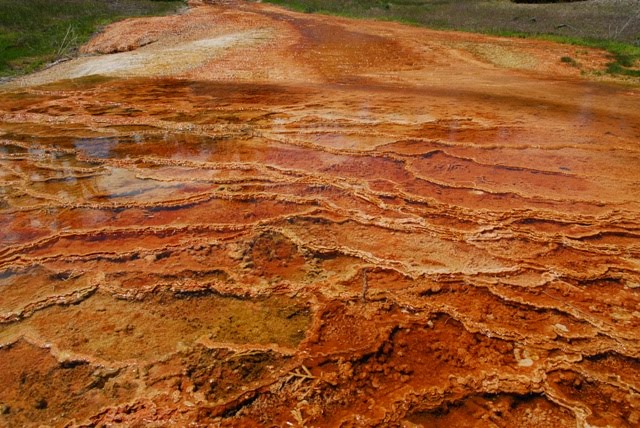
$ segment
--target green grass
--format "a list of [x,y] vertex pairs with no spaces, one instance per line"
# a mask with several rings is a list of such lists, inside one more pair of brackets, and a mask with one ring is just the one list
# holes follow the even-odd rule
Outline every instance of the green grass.
[[[430,28],[467,31],[514,37],[537,37],[558,42],[604,49],[611,53],[612,59],[606,72],[640,77],[640,71],[636,67],[640,58],[640,0],[597,1],[545,4],[518,4],[505,0],[266,0],[301,12],[334,14],[343,16],[398,21],[408,24],[425,26]],[[0,0],[0,77],[12,76],[31,72],[55,60],[73,55],[79,45],[85,42],[99,27],[124,17],[163,14],[174,12],[185,4],[184,0]]]
[[636,77],[640,77],[640,72],[637,68],[640,57],[640,46],[633,44],[607,39],[586,38],[551,34],[529,34],[520,32],[508,31],[494,31],[488,33],[499,36],[524,38],[531,37],[539,39],[578,46],[588,47],[608,51],[611,55],[611,62],[607,64],[606,72],[612,74],[618,74]]
[[619,74],[636,77],[640,77],[640,70],[634,68],[640,59],[640,47],[624,43],[608,40],[579,39],[577,40],[561,40],[556,41],[578,45],[602,49],[606,50],[612,54],[612,60],[607,66],[607,72],[611,74]]
[[33,71],[48,63],[73,54],[80,45],[88,40],[99,27],[119,19],[132,16],[158,15],[174,12],[185,4],[184,0],[0,0],[0,77],[15,76]]
[[515,3],[508,0],[279,0],[265,0],[271,3],[281,5],[298,11],[331,14],[352,17],[391,20],[443,30],[457,30],[511,37],[529,37],[582,46],[603,49],[611,53],[611,61],[605,72],[640,77],[640,71],[636,68],[640,58],[640,0],[595,1],[543,4],[529,4]]

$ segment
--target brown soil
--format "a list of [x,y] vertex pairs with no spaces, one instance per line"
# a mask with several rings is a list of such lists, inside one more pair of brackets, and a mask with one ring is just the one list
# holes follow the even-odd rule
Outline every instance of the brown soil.
[[112,25],[83,49],[88,55],[4,86],[0,97],[0,426],[317,426],[634,427],[640,425],[640,148],[640,91],[637,86],[595,82],[559,59],[579,53],[594,70],[607,61],[604,53],[549,43],[426,30],[393,24],[299,14],[256,3],[195,4],[186,15],[132,20]]

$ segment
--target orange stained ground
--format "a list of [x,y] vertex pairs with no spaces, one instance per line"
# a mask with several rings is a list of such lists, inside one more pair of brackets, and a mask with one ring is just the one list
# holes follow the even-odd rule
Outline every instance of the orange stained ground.
[[[192,4],[188,11],[174,17],[135,19],[111,25],[82,49],[86,55],[0,87],[0,426],[123,426],[492,427],[638,427],[640,420],[640,90],[635,82],[595,81],[592,72],[608,61],[603,52],[539,41],[506,39],[298,13],[256,3]],[[579,59],[582,70],[559,61],[565,55]]]

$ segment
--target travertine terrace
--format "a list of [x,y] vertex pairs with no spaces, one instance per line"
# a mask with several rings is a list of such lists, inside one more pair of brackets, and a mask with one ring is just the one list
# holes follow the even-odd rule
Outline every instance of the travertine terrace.
[[638,427],[640,418],[640,90],[631,83],[594,82],[558,59],[565,55],[577,57],[588,70],[607,61],[604,53],[538,41],[505,39],[298,13],[256,3],[193,4],[189,11],[173,17],[130,20],[110,26],[83,48],[84,56],[3,86],[0,100],[0,426],[167,426]]

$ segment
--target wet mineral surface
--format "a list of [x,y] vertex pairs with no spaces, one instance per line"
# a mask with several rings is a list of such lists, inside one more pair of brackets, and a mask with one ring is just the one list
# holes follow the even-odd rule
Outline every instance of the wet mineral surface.
[[640,420],[640,90],[631,83],[594,82],[558,59],[566,54],[581,55],[583,64],[596,67],[607,61],[604,53],[539,41],[506,39],[302,14],[253,3],[193,4],[189,12],[173,17],[131,20],[112,25],[84,48],[85,56],[4,86],[0,97],[0,426],[165,426],[638,427]]

